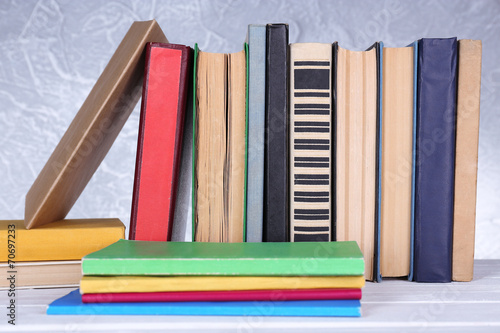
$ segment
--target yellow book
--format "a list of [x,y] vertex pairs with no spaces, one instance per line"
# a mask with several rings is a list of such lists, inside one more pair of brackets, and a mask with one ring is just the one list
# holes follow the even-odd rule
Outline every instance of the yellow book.
[[73,260],[79,260],[84,256],[101,249],[119,240],[124,238],[125,227],[119,219],[68,219],[47,224],[34,229],[27,230],[23,220],[6,220],[0,221],[0,244],[5,244],[5,249],[0,252],[0,262],[5,262],[9,260],[16,262],[32,261]]
[[231,290],[251,290],[274,289],[313,289],[336,288],[361,288],[365,285],[365,280],[363,276],[280,276],[276,277],[266,276],[83,276],[80,285],[80,294],[97,293],[151,292],[184,291],[208,291]]

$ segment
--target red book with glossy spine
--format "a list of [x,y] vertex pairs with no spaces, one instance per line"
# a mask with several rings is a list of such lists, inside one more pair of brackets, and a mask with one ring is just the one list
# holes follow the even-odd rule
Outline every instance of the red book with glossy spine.
[[276,301],[299,300],[346,300],[361,299],[361,289],[283,289],[281,290],[248,290],[236,291],[232,290],[228,291],[203,291],[165,292],[124,293],[104,293],[82,294],[82,302],[86,303],[145,302],[178,302],[231,301]]
[[147,43],[146,50],[145,69],[139,130],[129,238],[133,240],[154,241],[165,241],[170,240],[172,231],[179,165],[180,165],[184,120],[191,64],[192,52],[190,47],[182,45],[158,43]]

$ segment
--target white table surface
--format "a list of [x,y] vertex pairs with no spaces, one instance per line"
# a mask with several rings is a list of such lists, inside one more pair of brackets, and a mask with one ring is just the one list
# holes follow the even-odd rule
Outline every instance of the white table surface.
[[111,331],[116,332],[169,331],[250,332],[274,332],[281,330],[288,332],[332,331],[368,332],[500,332],[500,260],[476,260],[474,278],[472,282],[464,283],[426,284],[410,282],[402,280],[385,280],[381,283],[367,283],[363,291],[361,318],[260,317],[200,316],[100,316],[46,315],[45,311],[49,303],[73,290],[75,288],[32,289],[18,290],[16,301],[17,311],[15,328],[7,323],[8,318],[6,306],[9,298],[6,291],[0,291],[0,332],[26,331],[59,332]]

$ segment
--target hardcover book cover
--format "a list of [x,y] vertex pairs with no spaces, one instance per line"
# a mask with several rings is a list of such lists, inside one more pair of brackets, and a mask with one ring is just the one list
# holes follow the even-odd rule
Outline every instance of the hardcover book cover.
[[295,43],[290,45],[290,130],[289,139],[290,153],[289,157],[290,197],[290,241],[332,241],[332,202],[333,168],[331,139],[333,134],[332,111],[332,44],[312,43]]
[[248,159],[246,217],[246,242],[262,242],[263,238],[264,192],[264,177],[265,123],[265,93],[266,57],[266,25],[248,25],[248,44],[249,48],[248,57],[248,137],[252,138],[248,142]]
[[133,240],[154,241],[166,241],[171,239],[180,163],[186,102],[191,65],[191,50],[188,46],[174,44],[148,43],[146,47],[145,74],[143,88],[135,173],[131,218],[129,232],[129,239]]
[[233,276],[221,275],[208,275],[198,276],[194,275],[186,276],[168,276],[150,275],[144,276],[136,275],[96,276],[83,276],[80,282],[80,292],[83,294],[94,293],[123,293],[128,292],[132,293],[143,292],[200,291],[248,290],[299,289],[362,288],[365,283],[363,275],[349,276],[237,276],[234,274]]
[[140,98],[144,71],[144,50],[147,42],[168,42],[161,29],[155,20],[133,23],[91,91],[64,135],[31,187],[26,196],[25,207],[25,225],[28,229],[64,219],[101,163]]
[[454,281],[471,281],[473,277],[475,225],[476,212],[477,173],[479,128],[481,72],[482,44],[480,40],[458,40],[458,73],[456,154],[454,209],[453,244],[453,254],[452,277]]
[[288,180],[288,87],[289,76],[288,49],[288,24],[268,24],[266,28],[266,81],[265,85],[266,103],[266,117],[265,122],[266,130],[265,141],[264,176],[264,220],[263,225],[264,231],[264,242],[285,242],[289,240],[289,204],[288,193],[289,189]]
[[327,300],[297,301],[243,302],[157,302],[131,303],[83,303],[80,293],[76,290],[50,303],[47,309],[47,315],[216,315],[239,316],[337,316],[360,317],[360,300]]
[[454,198],[455,161],[456,115],[457,79],[457,38],[437,39],[429,39],[425,38],[418,41],[417,100],[416,172],[415,181],[414,280],[418,282],[450,282],[452,275],[452,250]]
[[[16,262],[35,261],[74,260],[79,260],[86,255],[99,250],[112,244],[125,237],[125,225],[118,219],[67,219],[47,224],[34,229],[27,230],[24,225],[24,220],[6,220],[0,221],[0,243],[5,245],[6,251],[0,251],[0,262],[6,262],[10,259]],[[9,253],[6,246],[13,241],[15,242],[15,258],[9,258]]]
[[124,240],[119,241],[101,250],[85,256],[82,261],[82,268],[84,275],[239,275],[254,276],[263,275],[267,276],[278,275],[362,275],[364,271],[364,263],[363,256],[356,242],[352,241],[340,242],[279,242],[257,243],[161,242],[148,242]]
[[225,290],[217,291],[175,292],[125,293],[104,293],[82,294],[82,303],[107,303],[162,302],[202,302],[206,301],[211,302],[244,301],[270,301],[309,300],[357,300],[361,299],[361,289],[272,289],[268,290],[251,290],[237,291]]

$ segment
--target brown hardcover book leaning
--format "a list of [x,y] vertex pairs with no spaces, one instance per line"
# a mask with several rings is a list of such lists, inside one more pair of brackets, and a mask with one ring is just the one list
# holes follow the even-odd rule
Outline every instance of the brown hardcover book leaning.
[[375,244],[376,164],[377,122],[377,55],[375,47],[365,51],[351,51],[338,47],[337,55],[336,88],[336,241],[357,241],[365,260],[365,278],[373,281],[373,263]]
[[452,279],[456,281],[471,281],[473,277],[474,244],[475,230],[478,147],[480,103],[481,69],[482,45],[481,40],[459,40],[457,108],[456,149],[454,211]]
[[147,42],[168,42],[157,22],[153,21],[134,22],[114,54],[64,135],[30,189],[26,196],[25,211],[25,225],[27,229],[63,219],[71,208],[104,158],[139,99],[141,95],[142,81],[144,70],[144,48]]

